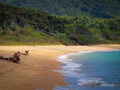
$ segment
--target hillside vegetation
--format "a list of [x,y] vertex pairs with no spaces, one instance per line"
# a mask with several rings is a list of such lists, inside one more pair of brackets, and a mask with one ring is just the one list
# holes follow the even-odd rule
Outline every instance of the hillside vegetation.
[[92,18],[87,16],[75,16],[77,17],[69,16],[59,16],[51,15],[47,13],[38,10],[19,8],[17,8],[13,6],[8,5],[0,4],[0,44],[33,44],[31,45],[38,44],[56,44],[73,45],[77,45],[82,44],[80,45],[88,44],[107,43],[120,43],[120,17],[117,17],[109,19]]
[[64,15],[74,16],[79,15],[88,15],[92,17],[110,18],[112,17],[119,16],[120,14],[120,0],[0,0],[0,2],[9,4],[19,7],[25,7],[30,8],[37,9],[47,12],[51,14]]

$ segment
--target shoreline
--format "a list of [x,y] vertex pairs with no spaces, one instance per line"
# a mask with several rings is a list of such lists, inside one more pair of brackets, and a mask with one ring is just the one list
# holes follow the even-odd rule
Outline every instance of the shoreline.
[[19,65],[16,64],[11,62],[5,61],[0,61],[0,89],[3,90],[33,90],[37,89],[52,90],[56,86],[66,86],[67,84],[64,80],[65,76],[62,75],[62,73],[52,71],[55,70],[61,70],[61,62],[58,61],[57,58],[58,57],[62,55],[76,52],[83,51],[91,51],[95,50],[96,51],[115,50],[120,49],[120,44],[107,44],[103,45],[102,43],[102,45],[84,46],[65,46],[61,45],[45,46],[0,46],[0,55],[8,55],[8,56],[12,54],[16,51],[20,51],[22,52],[25,50],[30,50],[30,55],[21,57],[21,61]]
[[[57,61],[61,62],[62,63],[65,61],[63,60],[69,61],[69,60],[70,57],[75,55],[79,55],[87,53],[91,53],[98,52],[103,52],[116,51],[120,51],[120,49],[114,49],[116,50],[111,50],[99,51],[83,51],[70,53],[61,55],[57,57]],[[66,60],[67,58],[68,60]]]
[[[64,74],[66,73],[61,71],[65,69],[63,68],[67,66],[69,67],[70,66],[69,63],[71,63],[73,59],[71,57],[73,56],[74,58],[74,56],[88,53],[100,52],[104,52],[115,51],[120,51],[120,49],[115,49],[117,50],[112,50],[98,51],[83,51],[70,53],[61,55],[58,57],[57,56],[57,61],[61,62],[64,66],[63,65],[61,70],[54,70],[55,72],[59,72],[63,74],[63,75],[67,77],[67,75],[66,75]],[[77,67],[75,66],[74,66],[75,68]],[[81,66],[76,66],[79,67]],[[73,64],[74,64],[74,63],[73,62]]]
[[[62,86],[58,86],[54,89],[56,90],[59,89],[57,90],[61,89],[60,90],[63,88],[63,89],[67,89],[75,87],[75,84],[72,83],[73,82],[75,83],[74,79],[77,77],[78,81],[77,79],[76,82],[81,80],[81,82],[79,83],[81,86],[85,86],[84,85],[89,87],[90,86],[92,85],[89,83],[92,83],[94,82],[93,86],[95,84],[100,84],[100,86],[107,87],[115,87],[119,86],[118,87],[120,86],[118,85],[114,83],[110,83],[106,82],[100,78],[97,78],[97,80],[94,80],[94,76],[93,79],[89,80],[90,79],[86,80],[85,81],[84,77],[82,78],[78,78],[77,75],[78,77],[81,73],[78,74],[78,72],[82,70],[81,68],[82,68],[84,64],[82,63],[75,62],[74,60],[78,60],[76,59],[74,58],[77,57],[80,55],[82,56],[82,54],[101,53],[116,52],[120,51],[120,49],[114,49],[116,50],[112,49],[114,50],[110,50],[98,51],[100,50],[96,51],[87,51],[81,52],[83,51],[79,52],[71,53],[62,55],[58,57],[58,62],[59,60],[62,64],[62,69],[60,70],[55,70],[55,72],[59,72],[63,74],[66,78],[66,82],[70,83],[68,84],[70,85],[63,87],[65,86],[61,87]],[[73,81],[70,80],[72,80],[73,78]],[[79,60],[81,59],[77,59]]]

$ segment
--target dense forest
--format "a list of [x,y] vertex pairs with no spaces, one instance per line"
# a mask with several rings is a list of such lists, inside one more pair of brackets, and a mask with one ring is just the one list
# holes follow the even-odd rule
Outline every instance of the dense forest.
[[113,17],[118,16],[120,15],[120,0],[0,0],[0,2],[10,4],[15,6],[20,7],[30,8],[37,9],[47,12],[51,14],[64,15],[72,16],[81,15],[87,15],[93,17],[109,18]]
[[80,15],[76,16],[65,16],[67,15],[62,16],[58,16],[49,14],[39,10],[30,9],[20,8],[8,5],[2,4],[0,4],[0,44],[33,44],[31,45],[38,44],[55,44],[74,45],[80,45],[78,44],[85,45],[103,43],[120,43],[120,16],[119,16],[112,18],[107,19],[88,17],[90,16],[84,16]]

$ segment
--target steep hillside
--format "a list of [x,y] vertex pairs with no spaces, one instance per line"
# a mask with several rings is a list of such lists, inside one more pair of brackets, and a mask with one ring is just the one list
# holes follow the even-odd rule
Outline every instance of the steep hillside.
[[50,15],[44,12],[37,10],[27,9],[17,8],[12,6],[0,4],[0,39],[1,43],[12,41],[15,42],[31,42],[46,43],[57,42],[52,36],[53,33],[62,32],[63,29],[64,31],[64,26],[59,18]]
[[120,15],[120,0],[0,0],[0,2],[9,4],[14,5],[18,7],[24,7],[38,9],[52,14],[63,15],[70,15],[74,16],[79,15],[88,15],[94,17],[109,18],[113,17],[118,16]]
[[88,44],[107,43],[120,43],[120,17],[117,17],[109,19],[92,18],[87,16],[75,16],[77,17],[69,16],[57,16],[51,15],[41,11],[37,10],[20,8],[17,8],[13,6],[8,5],[0,4],[0,44],[57,44],[72,45],[76,45],[83,44],[81,45]]

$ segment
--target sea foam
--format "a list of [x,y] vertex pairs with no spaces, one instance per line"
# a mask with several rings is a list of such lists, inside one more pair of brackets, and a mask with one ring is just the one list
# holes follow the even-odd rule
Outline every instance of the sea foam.
[[[83,87],[81,86],[85,87],[83,86],[92,87],[112,87],[116,86],[115,84],[108,83],[103,80],[102,78],[90,77],[85,74],[81,74],[80,72],[82,71],[82,66],[84,66],[84,64],[82,63],[75,63],[74,60],[77,55],[79,56],[79,55],[87,53],[97,52],[99,51],[86,51],[84,52],[72,53],[59,56],[59,57],[56,59],[62,63],[62,69],[60,70],[54,70],[55,72],[59,72],[66,76],[70,78],[74,78],[77,79],[77,84],[76,86],[72,85],[73,86],[68,85],[67,87],[62,87],[56,86],[56,89],[54,90],[69,90],[69,88],[78,87],[80,86]],[[117,85],[118,86],[120,86],[120,85]],[[102,50],[101,52],[103,52]]]

